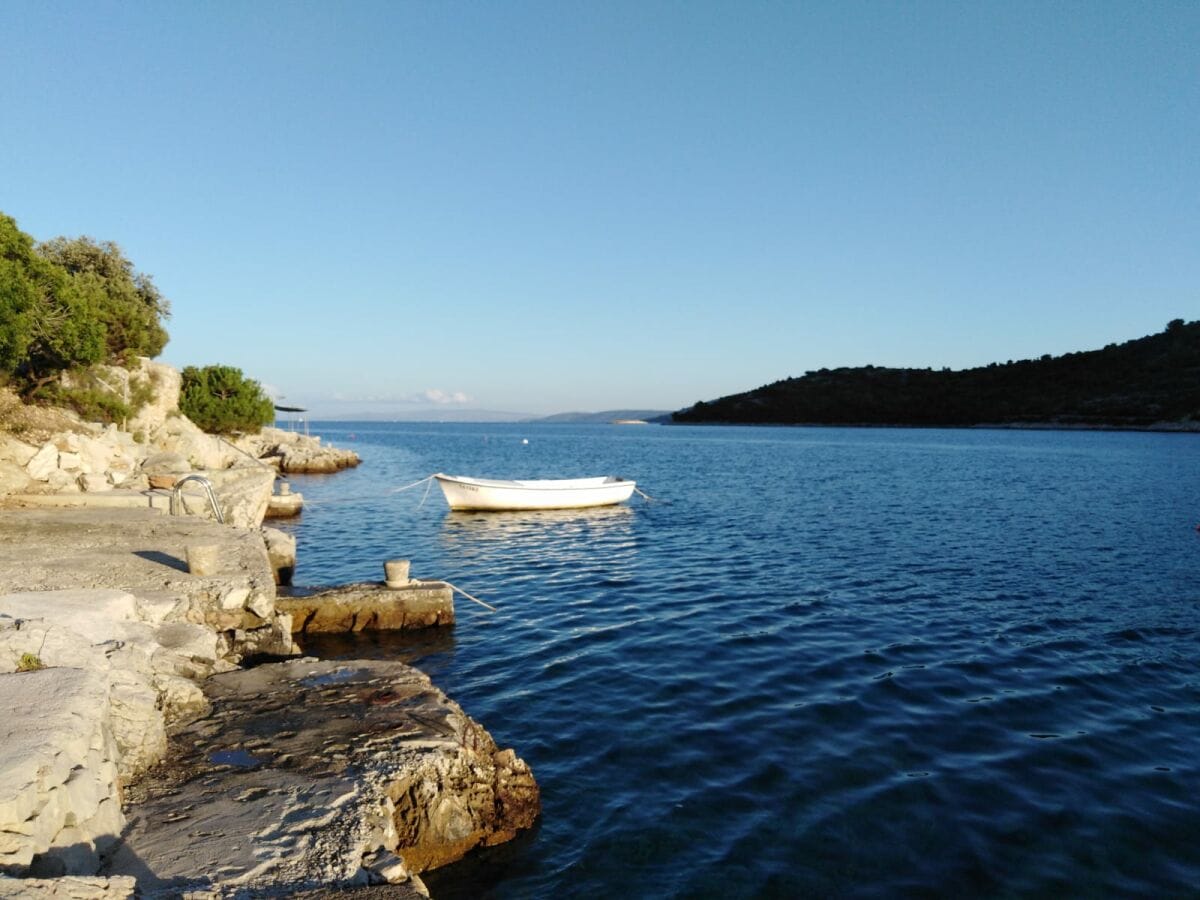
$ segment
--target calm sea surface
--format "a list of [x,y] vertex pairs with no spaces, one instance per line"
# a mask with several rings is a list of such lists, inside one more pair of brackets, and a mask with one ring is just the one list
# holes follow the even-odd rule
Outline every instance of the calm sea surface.
[[[316,431],[363,456],[361,468],[330,477],[292,478],[309,502],[298,525],[298,585],[380,579],[385,558],[411,557],[415,577],[445,578],[500,607],[494,614],[459,599],[457,628],[438,636],[323,643],[320,654],[390,655],[412,661],[532,767],[543,792],[544,819],[530,836],[426,877],[436,899],[458,897],[1148,896],[1200,894],[1200,534],[1200,436],[1122,433],[339,423]],[[623,474],[659,501],[589,512],[450,514],[438,490],[391,491],[435,471],[501,478]]]

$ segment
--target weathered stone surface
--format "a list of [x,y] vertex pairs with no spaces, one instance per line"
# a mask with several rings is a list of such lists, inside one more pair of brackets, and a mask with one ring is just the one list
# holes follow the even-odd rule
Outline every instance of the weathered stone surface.
[[148,436],[156,432],[172,415],[177,414],[181,387],[181,373],[173,367],[141,357],[135,377],[149,381],[153,388],[153,398],[139,410],[129,422],[127,427],[130,433],[140,433]]
[[368,630],[402,630],[454,624],[455,618],[452,590],[446,583],[416,581],[403,588],[387,588],[381,583],[356,584],[312,593],[276,597],[276,609],[292,616],[293,634],[341,633]]
[[37,447],[10,435],[0,433],[0,457],[22,467],[26,466],[38,451]]
[[187,458],[177,452],[161,451],[146,457],[141,464],[141,470],[148,475],[183,475],[191,472],[192,467]]
[[243,436],[235,441],[238,447],[255,457],[269,462],[283,472],[308,473],[332,473],[342,469],[359,465],[361,461],[357,454],[352,451],[321,445],[320,438],[275,428],[263,428],[259,434]]
[[[272,613],[266,621],[246,608],[222,609],[221,600],[232,588],[246,588],[243,604],[258,594],[274,598],[274,580],[261,534],[256,530],[232,528],[198,518],[165,516],[149,510],[99,509],[39,509],[35,510],[0,510],[0,594],[85,587],[107,587],[154,595],[168,610],[164,620],[189,622],[222,632],[223,654],[230,663],[251,652],[293,653],[289,622]],[[187,572],[185,547],[192,543],[217,543],[221,548],[222,569],[212,577],[197,577]]]
[[49,477],[51,472],[58,468],[58,448],[53,442],[47,441],[24,466],[32,479],[39,481],[46,481]]
[[100,853],[109,846],[124,824],[117,798],[117,750],[110,728],[106,685],[84,669],[49,668],[36,671],[0,676],[0,708],[6,711],[0,722],[0,836],[0,870],[6,874],[91,875],[98,870]]
[[77,479],[77,483],[84,492],[93,493],[112,490],[112,484],[106,475],[95,473],[86,473],[80,475]]
[[23,492],[29,489],[31,480],[28,473],[22,465],[8,459],[0,459],[0,497],[9,494]]
[[274,528],[263,527],[262,531],[275,581],[277,585],[291,585],[296,563],[296,540],[294,536]]
[[173,734],[168,762],[131,790],[130,827],[107,872],[152,871],[154,881],[141,881],[143,890],[299,888],[367,882],[384,874],[403,877],[389,853],[402,859],[408,871],[424,870],[458,859],[473,846],[498,843],[533,824],[539,812],[538,790],[528,767],[510,751],[500,751],[487,733],[416,670],[397,662],[334,663],[305,659],[213,676],[205,685],[214,712]]
[[[111,728],[119,752],[118,767],[122,780],[132,779],[161,759],[166,749],[164,701],[154,681],[155,674],[172,675],[173,659],[159,652],[155,627],[137,621],[137,602],[130,593],[100,589],[0,595],[0,671],[15,672],[27,654],[45,666],[71,666],[85,670],[94,681],[107,685]],[[155,671],[156,662],[162,668],[160,674]]]
[[34,878],[16,879],[0,876],[0,900],[99,900],[132,900],[136,895],[136,879],[128,876],[107,877],[91,876],[73,876],[45,879]]
[[76,473],[59,468],[51,470],[46,480],[47,487],[50,491],[58,493],[78,493],[80,488],[76,480]]

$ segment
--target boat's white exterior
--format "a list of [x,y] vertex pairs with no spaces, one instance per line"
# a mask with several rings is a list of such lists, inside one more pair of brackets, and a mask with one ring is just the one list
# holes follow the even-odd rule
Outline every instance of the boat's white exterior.
[[618,504],[630,498],[636,486],[636,482],[613,477],[601,477],[559,480],[496,480],[447,475],[439,473],[435,476],[452,510],[526,510],[583,508]]

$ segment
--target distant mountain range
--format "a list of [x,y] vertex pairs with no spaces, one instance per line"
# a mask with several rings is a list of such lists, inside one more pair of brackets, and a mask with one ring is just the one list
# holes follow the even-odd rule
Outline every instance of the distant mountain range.
[[966,370],[865,367],[824,369],[697,405],[671,415],[674,423],[807,424],[955,426],[982,425],[1200,429],[1200,323],[1176,319],[1160,333],[1090,351],[1001,363]]
[[314,421],[402,422],[504,423],[530,421],[530,414],[514,412],[459,408],[447,406],[398,411],[394,410],[383,411],[366,409],[342,410],[333,412],[317,409],[309,418]]
[[574,412],[562,413],[536,419],[528,420],[535,423],[544,424],[608,424],[620,421],[633,421],[660,422],[670,418],[670,411],[660,410],[611,410],[599,412]]

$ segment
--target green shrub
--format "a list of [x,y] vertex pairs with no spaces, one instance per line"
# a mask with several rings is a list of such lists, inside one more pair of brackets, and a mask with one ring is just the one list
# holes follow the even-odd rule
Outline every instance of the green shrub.
[[214,365],[201,368],[188,367],[183,370],[181,393],[179,405],[180,411],[204,431],[216,434],[227,434],[257,431],[274,420],[274,404],[263,392],[258,382],[245,377],[240,369],[228,366]]
[[131,406],[118,397],[110,390],[91,386],[87,387],[66,388],[58,383],[45,388],[39,396],[41,402],[72,409],[86,422],[121,423],[132,413]]
[[27,399],[39,394],[63,372],[106,361],[130,364],[136,356],[157,356],[169,338],[162,322],[169,316],[169,304],[148,275],[137,272],[116,244],[86,238],[59,238],[39,244],[19,229],[12,218],[0,212],[0,378],[11,377],[13,386]]

